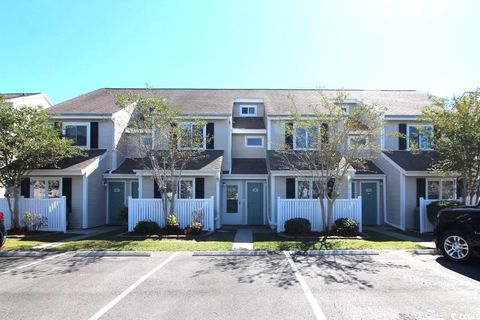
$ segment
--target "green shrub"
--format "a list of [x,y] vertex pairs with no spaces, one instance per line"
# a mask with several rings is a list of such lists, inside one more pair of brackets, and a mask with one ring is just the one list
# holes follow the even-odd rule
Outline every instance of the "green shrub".
[[166,228],[171,230],[175,230],[179,228],[179,224],[177,218],[175,214],[169,214],[167,217],[167,224]]
[[157,222],[153,222],[155,221],[145,220],[147,221],[142,221],[138,222],[134,229],[134,232],[139,234],[146,235],[150,235],[159,233],[161,229]]
[[441,201],[436,201],[431,203],[426,206],[426,209],[427,217],[430,222],[430,223],[435,224],[437,215],[440,210],[443,209],[450,207],[454,207],[460,205],[461,203],[457,201],[453,200],[439,200]]
[[128,221],[128,207],[126,206],[122,206],[119,210],[119,219],[122,224],[126,224]]
[[336,234],[342,236],[353,236],[357,234],[359,229],[359,225],[358,222],[352,219],[348,218],[339,218],[334,222]]
[[193,222],[187,229],[187,234],[195,235],[199,235],[202,231],[203,230],[203,226],[201,223],[197,222]]
[[39,230],[42,226],[47,226],[48,224],[48,218],[37,213],[33,213],[28,211],[25,211],[22,219],[23,223],[28,231],[35,231]]
[[311,230],[311,225],[308,219],[300,218],[292,218],[294,219],[287,220],[284,225],[285,229],[285,233],[290,235],[301,234],[309,233]]

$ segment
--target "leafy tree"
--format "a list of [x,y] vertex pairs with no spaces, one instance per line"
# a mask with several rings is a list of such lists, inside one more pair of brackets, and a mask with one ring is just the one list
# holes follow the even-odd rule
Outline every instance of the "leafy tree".
[[[0,98],[0,184],[6,188],[6,198],[7,198],[14,228],[19,228],[19,210],[18,203],[21,181],[31,170],[43,168],[49,166],[56,166],[59,161],[65,158],[82,154],[81,150],[73,145],[71,141],[61,139],[60,135],[57,129],[47,123],[49,119],[49,115],[40,107],[34,107],[26,106],[19,108],[13,108],[4,100]],[[13,199],[13,208],[11,199]]]
[[[298,112],[294,97],[291,97],[293,105],[293,122],[286,125],[286,134],[292,137],[292,141],[288,141],[278,148],[281,161],[291,170],[296,171],[296,176],[302,176],[308,179],[313,179],[313,192],[320,202],[321,214],[323,225],[326,231],[332,231],[333,219],[333,207],[336,200],[349,172],[353,168],[361,169],[365,168],[366,162],[377,157],[380,150],[380,142],[383,124],[382,117],[384,111],[376,105],[359,104],[347,109],[344,102],[347,97],[345,93],[340,92],[332,99],[319,93],[319,104],[309,106],[312,114],[306,115]],[[297,150],[293,150],[292,144],[295,144]]]
[[432,169],[446,176],[453,176],[456,172],[461,178],[461,193],[465,203],[472,204],[478,202],[480,183],[480,88],[475,91],[467,93],[450,99],[445,99],[431,96],[432,104],[423,111],[423,120],[433,124],[436,132],[432,135],[433,147],[442,155],[442,159],[438,161],[433,165]]
[[[141,166],[151,173],[157,185],[162,198],[163,212],[174,215],[174,205],[177,195],[177,191],[182,173],[188,163],[195,161],[202,157],[203,146],[210,137],[204,137],[203,133],[206,122],[195,118],[186,118],[182,116],[177,108],[171,106],[168,102],[153,91],[147,91],[142,95],[131,93],[117,97],[117,104],[125,108],[130,107],[134,108],[128,131],[139,154],[137,160]],[[168,216],[165,214],[166,224]]]

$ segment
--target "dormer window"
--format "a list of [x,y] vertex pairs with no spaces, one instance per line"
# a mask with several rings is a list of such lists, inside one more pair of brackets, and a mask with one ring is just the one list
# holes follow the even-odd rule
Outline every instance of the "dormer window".
[[257,116],[257,105],[239,105],[240,111],[240,115],[244,117],[248,117],[249,116],[254,117],[252,116]]
[[81,123],[66,122],[63,124],[64,132],[64,137],[69,139],[73,141],[75,146],[84,147],[88,147],[90,144],[90,123]]

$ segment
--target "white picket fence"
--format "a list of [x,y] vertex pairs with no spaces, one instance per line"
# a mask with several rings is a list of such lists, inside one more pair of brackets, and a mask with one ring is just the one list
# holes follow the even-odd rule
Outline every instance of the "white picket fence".
[[[432,232],[434,231],[435,225],[431,223],[430,222],[427,215],[427,205],[428,205],[433,202],[439,201],[442,199],[428,199],[428,200],[421,197],[420,199],[419,197],[419,202],[420,230],[419,230],[421,234],[425,233]],[[449,199],[451,200],[462,201],[463,199],[464,198],[460,198],[456,199]]]
[[[39,214],[47,218],[47,225],[40,227],[40,230],[45,231],[55,231],[66,232],[67,223],[66,204],[66,197],[64,196],[60,198],[37,199],[20,197],[19,202],[19,207],[20,223],[23,227],[23,213],[28,212]],[[9,210],[8,203],[6,198],[0,198],[0,210],[4,213],[6,229],[10,229],[12,226],[11,215]]]
[[[313,231],[320,231],[324,229],[321,214],[320,203],[318,199],[282,199],[278,196],[277,201],[278,214],[277,227],[277,232],[284,232],[284,225],[287,220],[294,218],[304,218],[309,220]],[[361,197],[354,199],[337,199],[334,204],[333,213],[333,221],[340,218],[349,218],[353,219],[359,223],[359,231],[362,232],[362,208]],[[327,206],[327,200],[324,199],[325,207]]]
[[[214,197],[205,199],[179,199],[175,200],[175,209],[174,211],[181,228],[184,228],[190,225],[193,221],[193,214],[195,210],[202,210],[202,223],[205,230],[214,231]],[[134,229],[138,222],[148,220],[157,222],[161,227],[165,227],[165,218],[161,199],[135,199],[129,196],[128,203],[128,230],[131,231]]]

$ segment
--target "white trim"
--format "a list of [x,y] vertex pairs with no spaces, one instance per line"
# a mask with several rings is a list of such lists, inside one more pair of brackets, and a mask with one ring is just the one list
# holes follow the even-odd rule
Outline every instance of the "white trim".
[[414,120],[414,121],[419,119],[420,115],[384,115],[384,119],[387,120],[406,121],[410,121]]
[[400,225],[402,230],[405,231],[406,219],[405,215],[406,213],[406,209],[405,207],[406,203],[405,176],[404,174],[400,174]]
[[179,119],[187,119],[185,120],[192,119],[199,119],[218,120],[227,120],[231,117],[228,115],[209,115],[195,114],[189,115],[186,114],[178,116]]
[[[196,192],[196,183],[195,178],[180,178],[179,180],[178,178],[177,193],[176,191],[177,197],[177,199],[197,199],[195,198]],[[182,198],[181,195],[181,182],[183,181],[191,181],[192,183],[192,197],[190,198]]]
[[82,220],[82,228],[86,229],[87,227],[88,229],[88,176],[84,173],[82,180],[82,195],[83,193],[82,201],[82,215],[83,213]]
[[232,117],[229,117],[228,136],[228,147],[227,149],[228,153],[227,157],[228,162],[228,166],[227,168],[229,173],[231,173],[232,169],[232,135],[233,127],[232,129],[233,124]]
[[[257,107],[259,106],[256,104],[239,104],[238,109],[239,107],[239,113],[240,117],[257,117],[258,111]],[[249,113],[250,108],[254,108],[254,113],[252,114]],[[244,108],[247,108],[247,112],[246,114],[242,112],[243,107]]]
[[215,210],[216,208],[215,215],[215,222],[216,228],[220,228],[222,224],[221,221],[221,180],[220,173],[216,176],[215,183]]
[[103,178],[106,179],[116,180],[117,179],[137,179],[138,177],[137,175],[133,174],[119,174],[105,173],[104,175],[103,173]]
[[138,178],[139,184],[139,199],[143,198],[143,176],[140,175]]
[[384,222],[386,222],[387,218],[387,198],[386,187],[387,189],[386,178],[388,177],[384,176],[382,180],[383,180],[383,187],[382,185],[383,191],[383,206],[384,206],[383,210]]
[[276,224],[277,218],[276,207],[275,198],[276,200],[275,194],[276,190],[275,189],[276,185],[275,184],[275,177],[276,176],[272,175],[270,177],[270,213],[271,217],[270,225],[273,226],[271,225],[275,226]]
[[265,134],[267,133],[266,129],[244,129],[232,128],[232,134]]
[[28,173],[28,176],[79,176],[85,174],[79,169],[35,169],[37,170],[33,170]]
[[74,115],[75,114],[69,115],[64,115],[58,114],[60,115],[54,115],[50,116],[51,119],[58,120],[63,120],[61,119],[70,120],[77,120],[75,119],[84,120],[110,120],[112,117],[112,115],[96,115],[94,114],[90,115],[86,114],[82,114]]
[[266,225],[266,193],[267,191],[265,187],[266,185],[265,181],[253,180],[246,180],[245,183],[246,194],[245,197],[246,200],[245,204],[245,208],[246,224],[249,225],[248,216],[248,183],[262,183],[263,185],[263,221],[262,225]]
[[384,174],[356,174],[351,178],[354,180],[370,180],[381,179],[386,175]]
[[222,180],[236,180],[255,179],[266,179],[270,176],[267,174],[258,174],[260,175],[252,174],[225,174],[223,175],[222,176]]
[[[245,136],[244,139],[244,144],[245,148],[264,148],[265,143],[264,140],[264,136]],[[261,141],[261,145],[249,145],[248,142],[249,139],[260,139]]]
[[85,126],[86,128],[86,145],[79,145],[78,147],[86,149],[90,149],[91,138],[90,133],[91,133],[90,122],[63,122],[62,125],[62,133],[63,139],[67,139],[69,138],[65,137],[66,131],[66,127],[70,126],[74,127]]
[[260,98],[236,98],[235,100],[234,98],[234,103],[254,103],[263,104],[264,102],[264,100]]
[[25,100],[29,100],[32,98],[36,97],[40,97],[44,99],[49,104],[49,108],[50,107],[54,105],[53,103],[45,93],[38,93],[36,94],[31,94],[23,96],[13,97],[15,98],[6,99],[6,101],[14,103],[18,103]]
[[117,168],[117,146],[115,142],[116,130],[116,123],[114,119],[112,118],[113,129],[112,140],[112,146],[111,165],[111,169],[114,170]]
[[[215,176],[218,174],[219,170],[183,170],[182,172],[182,176]],[[134,173],[135,172],[137,176],[153,176],[150,170],[133,169]],[[178,175],[178,172],[174,173]]]
[[[377,214],[376,221],[378,226],[381,222],[379,221],[381,220],[380,217],[380,190],[379,181],[371,181],[365,180],[367,181],[360,181],[360,195],[362,198],[362,202],[364,198],[362,192],[362,184],[365,183],[375,183],[377,188]],[[363,222],[363,217],[362,220]]]
[[[292,170],[271,170],[270,173],[275,175],[276,176],[286,176],[301,177],[305,177],[312,176],[311,171],[307,170],[296,171]],[[346,171],[350,173],[350,175],[353,175],[355,171],[354,169],[349,169]],[[349,175],[344,175],[347,176]]]
[[[407,124],[406,133],[406,150],[411,150],[410,145],[410,128],[413,127],[417,128],[422,127],[428,128],[427,127],[431,128],[433,135],[433,129],[434,131],[433,125],[427,124]],[[431,148],[421,148],[419,144],[418,146],[419,151],[420,150],[429,151],[434,150]],[[420,130],[418,133],[420,138]],[[432,143],[430,140],[430,144]]]
[[223,220],[223,215],[227,215],[227,185],[236,185],[238,189],[237,200],[238,204],[237,208],[237,212],[240,216],[240,218],[239,223],[233,223],[234,224],[241,224],[241,225],[245,224],[244,221],[244,212],[242,204],[243,202],[243,185],[242,181],[238,180],[233,180],[231,181],[225,182],[225,184],[223,184],[222,191],[223,206],[222,211],[222,225],[227,224],[227,225],[231,225],[232,223],[225,223],[224,218]]

